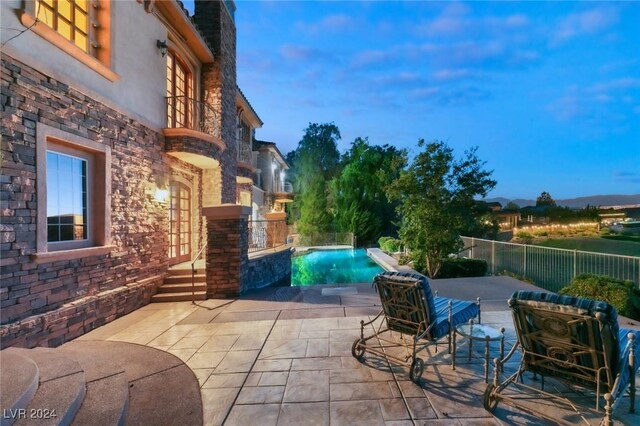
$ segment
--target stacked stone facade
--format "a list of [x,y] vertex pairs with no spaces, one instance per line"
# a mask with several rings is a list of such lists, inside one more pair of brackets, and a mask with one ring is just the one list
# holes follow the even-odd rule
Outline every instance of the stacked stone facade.
[[[188,175],[200,182],[199,169],[165,155],[163,136],[115,110],[40,72],[4,54],[1,62],[2,142],[2,170],[0,200],[0,232],[2,255],[0,263],[1,324],[15,323],[10,327],[2,327],[2,341],[26,345],[60,343],[147,303],[161,281],[167,267],[168,223],[167,205],[154,200],[153,187],[165,186],[170,177],[172,164],[192,172]],[[40,178],[36,173],[36,132],[39,122],[111,147],[111,197],[110,202],[112,251],[107,254],[43,263],[36,262],[36,220],[38,205],[36,188]],[[35,315],[40,319],[29,318],[29,324],[41,322],[36,331],[16,322]],[[111,294],[101,302],[100,294]],[[20,329],[25,333],[20,341]],[[57,318],[54,322],[47,313]]]

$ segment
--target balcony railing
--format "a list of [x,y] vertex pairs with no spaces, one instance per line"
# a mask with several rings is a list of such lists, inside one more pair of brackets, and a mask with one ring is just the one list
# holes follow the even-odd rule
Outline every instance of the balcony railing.
[[288,193],[293,193],[293,187],[291,183],[289,182],[284,182],[283,187],[283,192]]
[[251,142],[249,141],[240,140],[238,150],[238,161],[247,164],[252,164],[252,151]]
[[186,96],[175,96],[171,97],[167,97],[167,128],[184,128],[196,131],[217,137],[221,137],[221,121],[218,113],[208,104]]
[[286,221],[282,220],[264,220],[262,221],[249,221],[248,227],[249,237],[249,253],[278,247],[287,244],[288,228]]

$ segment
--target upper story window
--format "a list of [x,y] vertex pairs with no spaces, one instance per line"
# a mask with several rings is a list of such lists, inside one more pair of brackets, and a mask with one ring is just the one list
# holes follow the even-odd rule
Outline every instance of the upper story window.
[[90,51],[89,34],[90,23],[89,10],[89,5],[87,0],[37,0],[36,4],[38,20],[53,29],[65,38],[87,53]]
[[192,77],[188,67],[176,56],[174,52],[167,53],[167,109],[168,127],[173,128],[180,127],[191,128],[190,124],[193,113],[193,109],[191,97],[192,89]]

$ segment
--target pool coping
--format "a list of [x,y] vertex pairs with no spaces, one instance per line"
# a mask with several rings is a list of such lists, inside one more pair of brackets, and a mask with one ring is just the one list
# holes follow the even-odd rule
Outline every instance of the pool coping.
[[391,272],[400,272],[419,273],[407,265],[402,265],[398,264],[397,260],[380,249],[378,248],[367,248],[367,255],[379,265],[384,269]]

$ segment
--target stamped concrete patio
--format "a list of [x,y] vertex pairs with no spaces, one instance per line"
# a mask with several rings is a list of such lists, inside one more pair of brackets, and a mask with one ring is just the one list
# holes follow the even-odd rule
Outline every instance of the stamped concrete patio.
[[[482,396],[485,389],[482,348],[468,360],[468,345],[460,338],[456,371],[451,369],[451,357],[444,343],[435,354],[421,356],[427,364],[419,386],[408,380],[408,367],[388,364],[382,359],[368,354],[362,364],[351,356],[351,345],[359,334],[359,320],[370,320],[379,310],[379,300],[369,283],[347,287],[323,286],[263,289],[234,300],[207,300],[196,305],[186,302],[152,304],[83,336],[82,340],[110,340],[131,342],[154,347],[176,355],[190,367],[200,382],[205,425],[356,425],[383,425],[441,424],[452,425],[541,424],[539,419],[499,405],[494,416],[483,409]],[[482,298],[482,323],[497,327],[507,327],[507,352],[515,342],[512,321],[505,302],[514,290],[537,288],[509,277],[486,277],[469,279],[434,280],[431,285],[441,296],[468,299]],[[616,412],[622,424],[640,424],[640,414],[627,414],[628,400]],[[579,417],[548,402],[543,402],[561,418],[582,421]],[[490,356],[497,356],[499,346],[495,343]],[[590,423],[599,423],[593,418],[587,418]],[[515,359],[508,369],[515,369]]]

